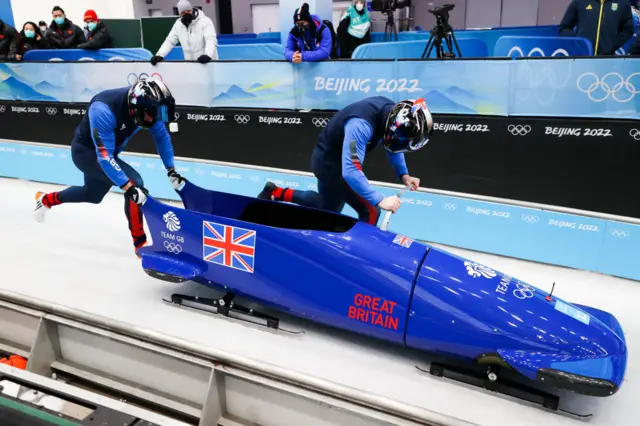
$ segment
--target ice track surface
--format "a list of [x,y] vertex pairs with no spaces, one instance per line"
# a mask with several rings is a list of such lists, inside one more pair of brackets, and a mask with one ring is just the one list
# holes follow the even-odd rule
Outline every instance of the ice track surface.
[[[100,205],[63,205],[49,211],[44,225],[33,220],[34,195],[37,190],[59,190],[60,186],[0,178],[0,233],[4,242],[0,245],[1,285],[5,289],[128,323],[347,385],[483,425],[518,426],[548,426],[581,424],[579,420],[565,417],[489,392],[429,376],[416,370],[415,365],[426,365],[418,353],[301,321],[289,321],[284,326],[307,331],[302,337],[269,333],[234,322],[167,305],[160,300],[176,291],[202,295],[207,289],[193,283],[176,285],[153,279],[145,275],[133,250],[126,222],[122,195],[110,192]],[[608,311],[617,316],[626,332],[629,354],[626,381],[616,395],[606,398],[585,400],[594,415],[585,422],[592,425],[635,425],[640,423],[638,368],[640,333],[640,317],[636,310],[640,300],[640,283],[598,274],[544,265],[452,248],[446,248],[453,252],[483,263],[544,289],[550,289],[551,283],[556,282],[555,294],[576,303],[591,305]]]

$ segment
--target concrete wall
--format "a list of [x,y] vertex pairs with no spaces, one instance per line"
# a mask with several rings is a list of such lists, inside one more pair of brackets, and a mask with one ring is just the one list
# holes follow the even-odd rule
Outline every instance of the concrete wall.
[[[512,26],[529,26],[558,24],[571,0],[412,0],[413,4],[411,11],[411,27],[419,26],[426,30],[431,29],[435,24],[435,18],[428,10],[444,4],[455,4],[455,8],[450,14],[450,23],[455,29]],[[252,25],[251,6],[255,4],[277,4],[278,0],[232,0],[233,20],[234,33],[253,32]],[[373,25],[373,31],[384,31],[385,24],[383,15],[373,12],[372,17],[375,21]],[[404,16],[404,11],[398,11],[399,15]],[[154,2],[167,0],[153,0]]]
[[[135,18],[151,16],[148,10],[157,9],[161,9],[163,16],[173,16],[173,8],[177,6],[178,0],[151,0],[151,4],[147,4],[147,0],[133,0],[133,7]],[[194,7],[201,6],[205,14],[213,21],[217,31],[219,32],[219,26],[217,6],[217,2],[214,0],[206,1],[208,0],[189,0]]]

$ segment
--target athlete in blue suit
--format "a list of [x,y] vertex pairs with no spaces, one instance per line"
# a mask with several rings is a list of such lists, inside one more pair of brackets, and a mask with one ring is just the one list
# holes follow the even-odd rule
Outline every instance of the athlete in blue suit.
[[360,220],[375,225],[378,221],[381,210],[396,212],[400,205],[400,201],[397,196],[385,197],[373,188],[362,171],[362,167],[366,154],[381,144],[386,148],[389,159],[398,177],[399,181],[415,190],[419,187],[420,179],[410,176],[403,153],[417,151],[426,145],[433,131],[433,119],[424,99],[402,101],[397,104],[385,97],[375,96],[354,103],[337,112],[320,134],[312,155],[311,168],[318,180],[318,191],[302,191],[279,187],[271,182],[267,183],[257,198],[281,201],[337,212],[341,212],[346,204],[350,205],[358,214]]
[[35,219],[43,223],[45,214],[51,207],[67,203],[88,203],[99,204],[114,184],[125,192],[125,212],[136,251],[147,243],[143,225],[143,216],[139,206],[146,201],[146,192],[141,176],[129,165],[120,159],[119,155],[124,149],[131,138],[142,128],[150,131],[156,143],[158,152],[168,172],[168,176],[176,191],[184,184],[185,179],[176,172],[174,166],[174,154],[170,136],[164,124],[174,118],[175,101],[169,90],[161,80],[153,78],[141,80],[132,86],[104,91],[95,96],[90,102],[87,112],[76,129],[71,148],[73,161],[77,168],[84,173],[84,185],[71,187],[59,192],[46,193],[38,192],[36,196]]

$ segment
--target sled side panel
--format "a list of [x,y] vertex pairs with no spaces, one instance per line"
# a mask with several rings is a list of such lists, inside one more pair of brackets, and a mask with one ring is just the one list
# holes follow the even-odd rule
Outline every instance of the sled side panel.
[[418,269],[427,251],[427,246],[411,241],[399,240],[395,234],[382,231],[365,223],[358,223],[346,232],[283,229],[175,208],[150,199],[143,208],[154,237],[153,250],[167,253],[171,256],[202,268],[201,282],[225,286],[228,290],[289,314],[327,325],[403,344],[410,296]]

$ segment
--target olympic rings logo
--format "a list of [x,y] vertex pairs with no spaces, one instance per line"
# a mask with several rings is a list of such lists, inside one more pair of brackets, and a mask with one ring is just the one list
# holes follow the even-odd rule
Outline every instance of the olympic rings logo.
[[632,138],[636,140],[640,140],[640,132],[639,130],[634,128],[630,130],[629,134]]
[[312,124],[317,127],[326,127],[329,121],[329,118],[320,118],[314,117],[312,120]]
[[630,232],[616,229],[611,229],[610,232],[611,235],[615,237],[622,238],[627,238],[630,236]]
[[235,115],[234,118],[237,123],[242,124],[247,124],[250,120],[250,116],[248,115]]
[[158,73],[154,73],[150,76],[146,73],[142,73],[139,75],[134,74],[136,73],[130,73],[127,77],[127,83],[131,86],[141,81],[149,79],[157,79],[161,81],[163,81],[163,80],[162,76]]
[[524,136],[530,133],[532,129],[530,125],[509,125],[507,129],[512,135],[517,136]]
[[456,210],[457,206],[454,204],[450,203],[446,203],[443,205],[444,209],[449,210],[451,211]]
[[47,114],[52,115],[56,115],[58,111],[56,107],[46,107],[45,109],[47,113]]
[[[535,47],[528,53],[527,57],[534,57],[534,53],[538,57],[546,57],[545,53],[540,47]],[[509,52],[506,56],[512,57],[512,54],[516,52],[520,54],[519,57],[525,57],[523,50],[518,46],[514,46]],[[564,49],[556,49],[551,56],[553,57],[562,55],[563,56],[569,56],[568,52]]]
[[182,252],[183,250],[181,246],[181,245],[173,243],[165,240],[163,244],[166,250],[174,254],[178,254]]
[[534,215],[522,214],[522,216],[521,217],[524,222],[532,224],[538,222],[539,218],[539,217]]
[[[621,74],[612,72],[604,75],[601,80],[595,73],[583,73],[577,80],[577,88],[582,92],[588,94],[589,99],[595,102],[602,102],[606,100],[610,97],[617,102],[624,103],[628,102],[634,98],[636,94],[640,93],[632,82],[633,77],[640,76],[640,73],[634,73],[628,76],[626,81]],[[598,91],[600,94],[593,94]]]
[[521,300],[532,298],[535,292],[535,290],[531,287],[527,285],[518,282],[516,285],[517,288],[513,290],[513,295],[517,298]]

